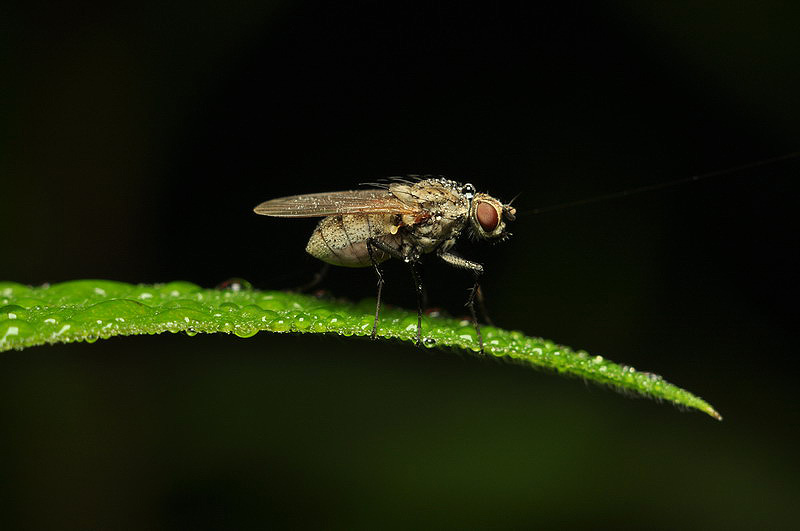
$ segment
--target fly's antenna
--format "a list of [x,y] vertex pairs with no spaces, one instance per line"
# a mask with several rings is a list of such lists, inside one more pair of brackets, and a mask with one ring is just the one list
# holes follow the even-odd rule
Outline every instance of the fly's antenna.
[[779,162],[800,157],[800,150],[790,153],[737,166],[664,182],[605,194],[584,199],[576,200],[524,211],[520,214],[542,214],[560,210],[643,193],[707,179],[765,166]]

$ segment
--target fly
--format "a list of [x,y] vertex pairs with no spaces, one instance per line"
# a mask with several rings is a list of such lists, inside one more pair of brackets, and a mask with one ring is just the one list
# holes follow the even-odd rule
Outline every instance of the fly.
[[[460,183],[441,177],[410,177],[409,179],[393,178],[386,184],[374,184],[376,188],[289,196],[264,202],[253,209],[258,215],[294,218],[322,217],[305,248],[308,253],[328,264],[349,267],[374,267],[378,278],[376,311],[371,337],[375,338],[379,319],[384,281],[380,263],[392,258],[401,260],[409,265],[413,277],[418,303],[417,344],[421,344],[422,284],[416,265],[425,254],[434,254],[449,266],[473,272],[474,283],[466,304],[470,311],[480,348],[483,353],[483,342],[475,306],[476,299],[481,304],[479,277],[485,271],[482,264],[462,258],[454,249],[459,237],[468,234],[479,240],[504,241],[511,235],[506,229],[506,221],[515,221],[516,209],[485,193],[476,193],[473,185]],[[530,210],[530,214],[539,214],[661,189],[756,168],[800,157],[800,152],[796,151],[784,155],[653,185],[645,186]]]
[[253,209],[257,214],[278,217],[297,218],[322,217],[306,246],[307,253],[329,264],[347,267],[373,267],[378,278],[375,316],[371,336],[375,338],[380,314],[382,289],[385,282],[380,264],[389,259],[398,259],[408,264],[412,274],[418,302],[417,345],[421,345],[421,330],[423,286],[416,264],[427,254],[433,254],[450,266],[472,272],[474,280],[466,305],[470,310],[480,349],[483,353],[483,342],[475,306],[476,299],[479,295],[479,277],[485,271],[482,264],[462,258],[454,249],[460,236],[468,234],[479,240],[504,241],[510,236],[506,229],[506,222],[515,220],[516,209],[485,193],[477,193],[474,186],[439,177],[392,179],[388,184],[376,184],[376,188],[289,196],[263,202]]

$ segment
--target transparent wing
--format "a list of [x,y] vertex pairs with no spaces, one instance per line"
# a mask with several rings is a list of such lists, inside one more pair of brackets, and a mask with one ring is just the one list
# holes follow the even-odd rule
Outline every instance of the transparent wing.
[[420,208],[403,202],[384,189],[361,190],[308,194],[283,197],[263,202],[254,208],[254,212],[261,215],[298,218],[311,217],[320,217],[343,214],[376,213],[401,214],[422,214]]

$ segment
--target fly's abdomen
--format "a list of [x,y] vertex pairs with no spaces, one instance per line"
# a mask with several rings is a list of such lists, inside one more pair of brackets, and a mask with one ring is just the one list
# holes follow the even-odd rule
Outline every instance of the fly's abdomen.
[[[397,246],[398,235],[392,233],[393,224],[391,222],[393,216],[380,214],[347,214],[327,217],[321,220],[307,244],[306,251],[313,256],[332,265],[351,267],[364,267],[372,265],[366,241],[370,238],[379,239],[392,246]],[[389,258],[387,254],[373,247],[373,258],[377,264]]]

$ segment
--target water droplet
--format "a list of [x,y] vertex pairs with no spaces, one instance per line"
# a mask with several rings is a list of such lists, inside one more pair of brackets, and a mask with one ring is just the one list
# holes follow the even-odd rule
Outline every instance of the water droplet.
[[188,329],[191,322],[204,322],[208,320],[208,315],[200,311],[188,308],[172,308],[158,312],[153,319],[158,325],[171,332],[176,332]]
[[310,317],[306,314],[302,313],[297,313],[294,318],[293,328],[300,331],[305,331],[309,329],[311,325],[311,321]]
[[236,327],[233,332],[237,336],[241,338],[247,338],[251,337],[255,335],[259,332],[258,328],[248,327]]
[[436,340],[430,337],[425,337],[422,342],[424,346],[430,348],[436,346]]
[[279,311],[287,309],[287,304],[285,301],[276,299],[271,296],[266,296],[256,302],[258,306],[265,310],[274,311]]
[[327,317],[324,319],[320,318],[316,318],[312,320],[310,330],[314,332],[323,332],[327,331],[328,321]]
[[282,318],[280,318],[272,321],[269,325],[270,329],[276,332],[286,332],[290,330],[290,325],[287,321]]
[[415,334],[418,326],[418,322],[416,317],[409,316],[401,320],[401,325],[406,332],[414,332]]
[[105,301],[89,306],[82,311],[74,315],[75,320],[95,321],[98,319],[111,319],[119,317],[128,318],[134,318],[152,314],[152,310],[138,301],[127,299],[117,299],[113,300]]
[[[371,333],[371,331],[375,321],[374,319],[374,315],[368,315],[363,316],[358,320],[357,327],[364,331]],[[378,331],[380,331],[381,322],[379,320],[378,327]]]
[[265,323],[277,318],[279,314],[277,312],[269,310],[263,310],[263,314],[260,316],[259,321],[263,323]]
[[233,277],[222,282],[216,286],[216,290],[225,290],[234,292],[247,291],[252,290],[253,288],[252,284],[246,280],[242,278],[237,277]]
[[32,336],[36,333],[34,327],[26,321],[18,319],[6,320],[0,321],[0,345],[11,344],[21,344],[21,340]]
[[175,281],[159,286],[159,290],[162,295],[166,295],[170,297],[176,297],[185,296],[197,293],[201,291],[201,288],[195,284],[189,282],[179,281]]
[[0,319],[22,319],[24,320],[30,318],[30,312],[22,307],[14,304],[10,304],[0,308]]
[[25,309],[30,309],[38,307],[43,307],[47,305],[43,300],[36,298],[26,297],[15,299],[15,304]]
[[240,317],[244,319],[253,320],[257,320],[266,314],[268,310],[264,310],[256,305],[252,304],[243,307],[239,313]]
[[189,308],[201,311],[205,311],[207,307],[198,301],[184,298],[179,298],[181,299],[168,300],[160,304],[161,309],[182,308]]
[[31,288],[18,283],[5,281],[0,283],[0,294],[4,297],[20,297],[24,293],[29,293]]

